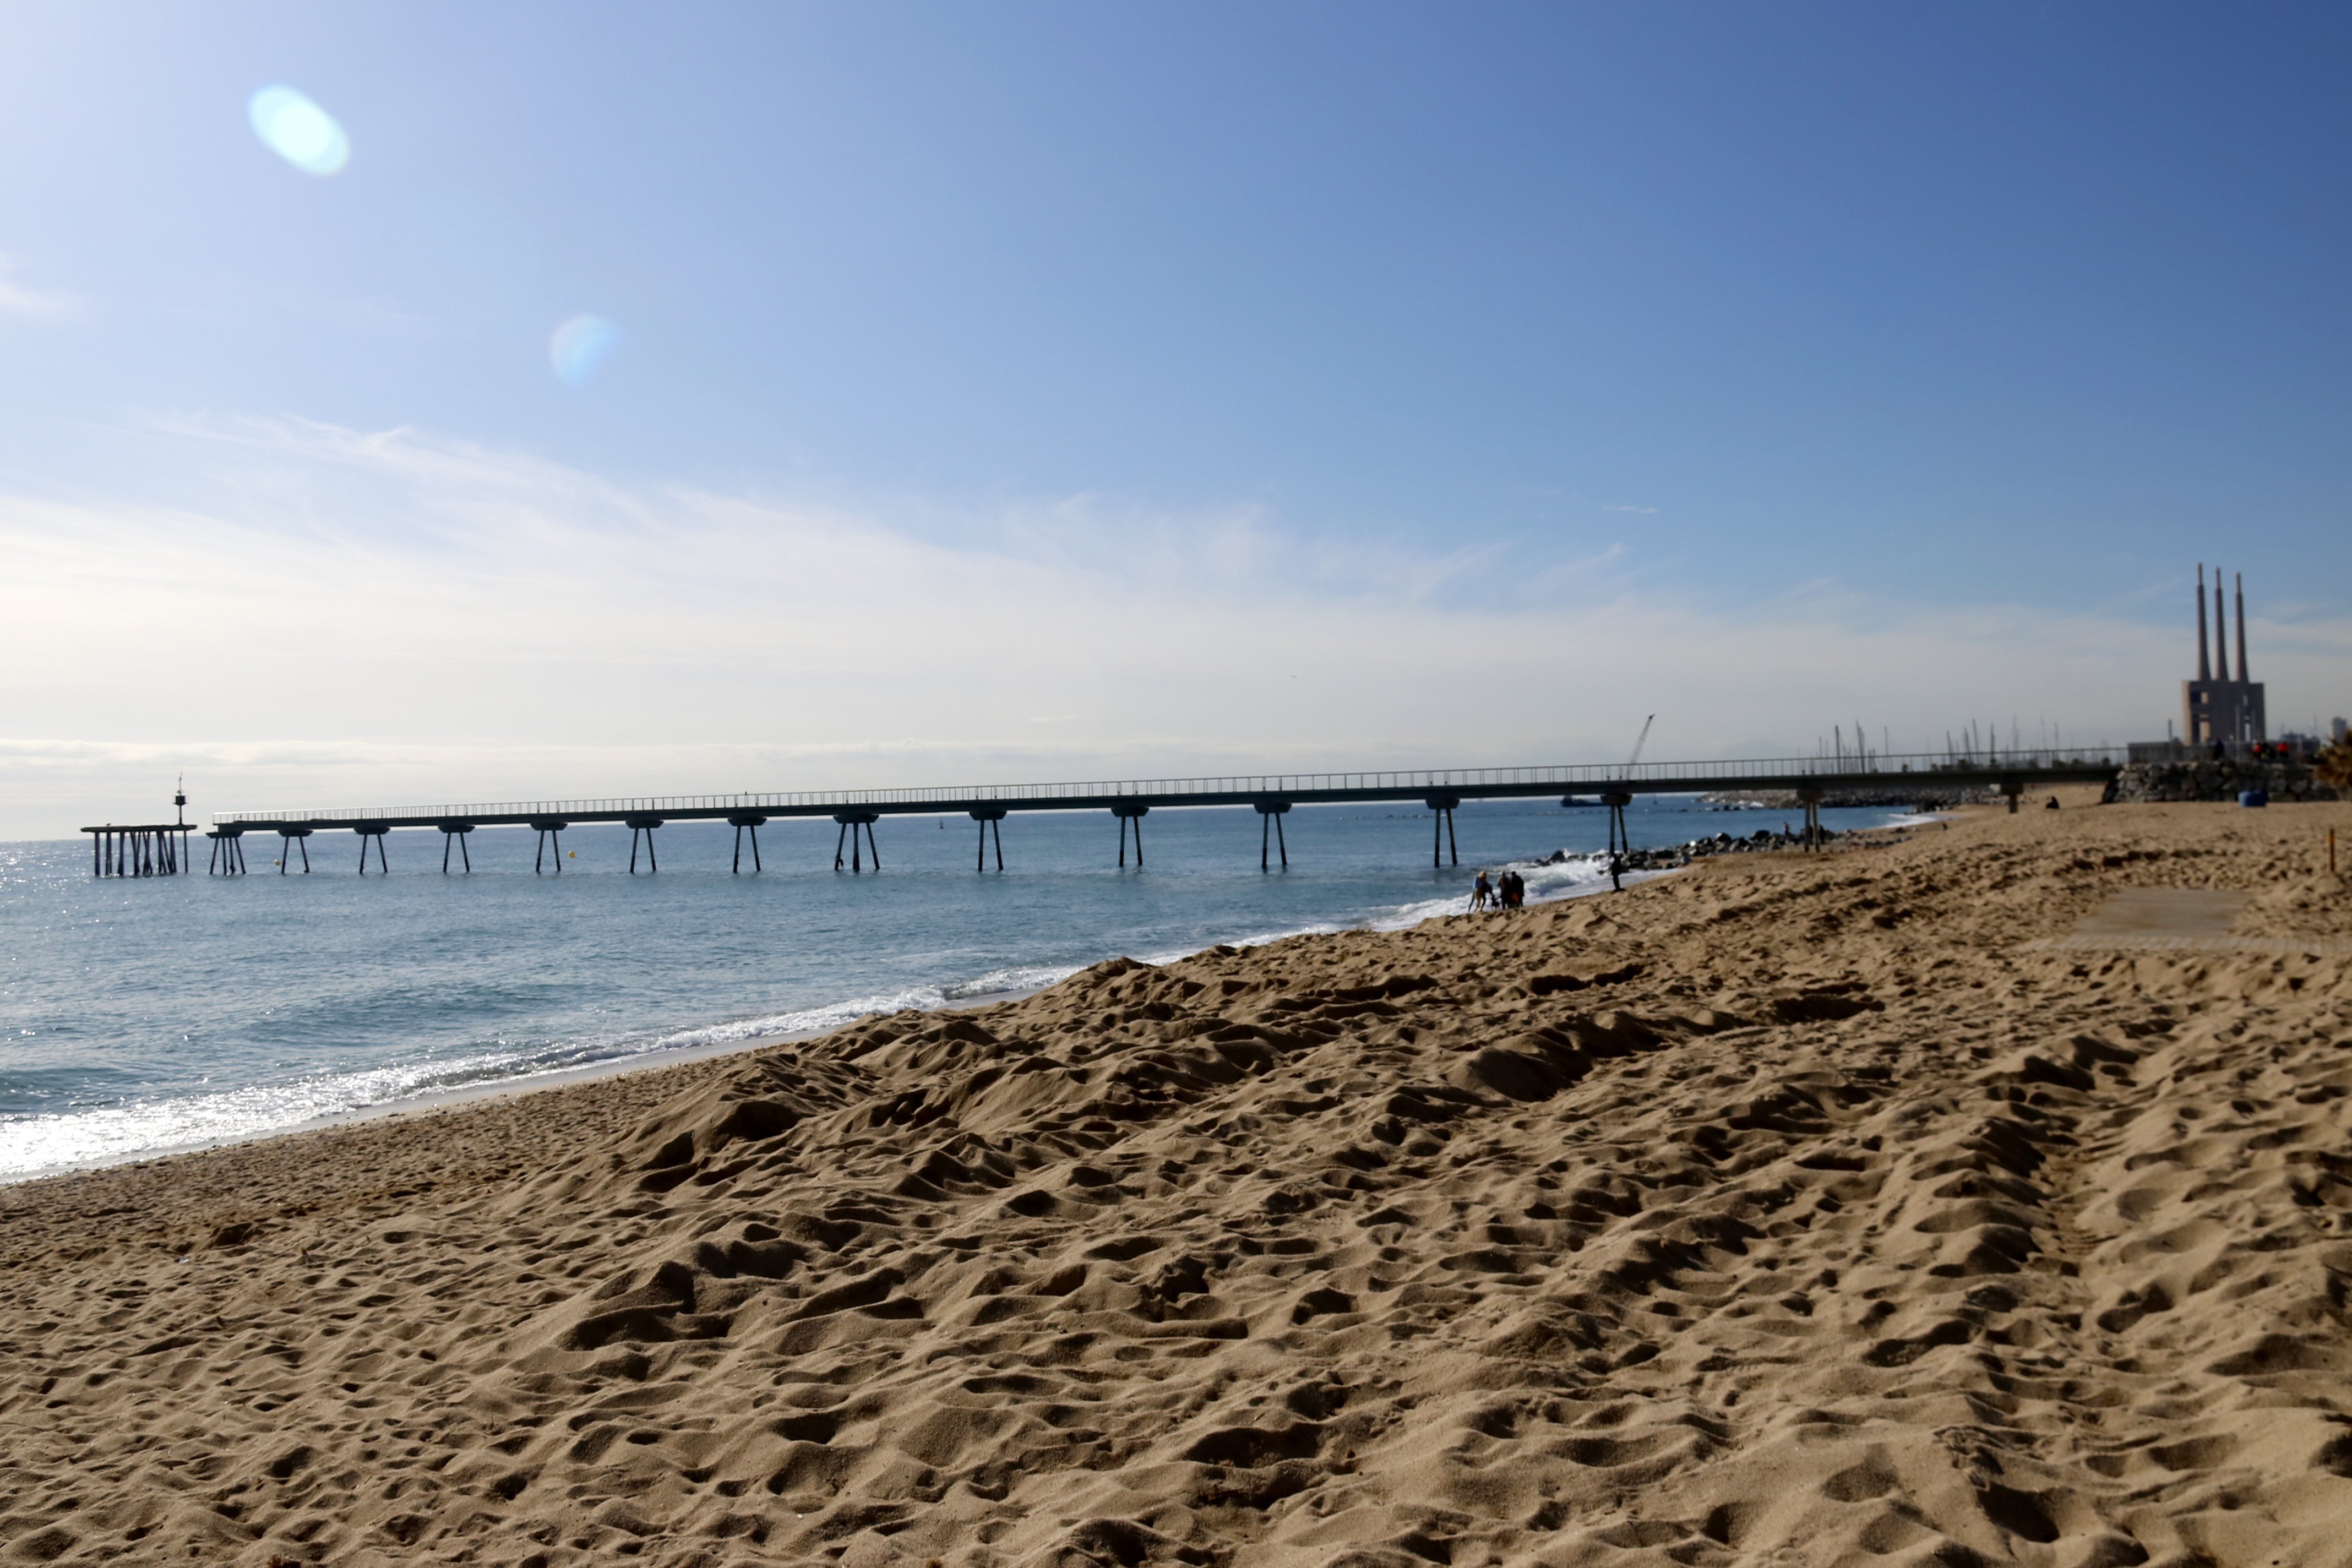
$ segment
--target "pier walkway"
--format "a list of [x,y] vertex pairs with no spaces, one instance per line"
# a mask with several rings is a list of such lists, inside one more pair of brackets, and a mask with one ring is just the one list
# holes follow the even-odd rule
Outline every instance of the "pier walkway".
[[868,856],[881,867],[875,825],[885,816],[969,816],[982,835],[975,868],[985,869],[992,832],[997,869],[1003,869],[1002,822],[1012,813],[1107,811],[1119,820],[1119,865],[1125,866],[1130,833],[1138,866],[1142,864],[1142,820],[1151,810],[1247,806],[1261,815],[1261,867],[1276,847],[1287,866],[1281,818],[1297,805],[1412,802],[1433,815],[1433,864],[1443,864],[1453,839],[1453,812],[1468,800],[1560,797],[1563,804],[1601,805],[1612,813],[1612,849],[1623,845],[1622,812],[1634,795],[1741,791],[1793,793],[1805,808],[1809,830],[1818,832],[1818,806],[1826,794],[1844,792],[1944,794],[1961,789],[1997,789],[2014,809],[2021,793],[2051,784],[2110,782],[2118,771],[2119,748],[2098,746],[1960,757],[1941,753],[1257,775],[1001,785],[561,800],[302,811],[216,813],[205,836],[214,841],[211,869],[221,874],[243,873],[242,837],[273,834],[287,841],[278,868],[298,851],[308,872],[308,838],[323,831],[356,834],[363,875],[372,840],[379,870],[388,870],[383,840],[393,831],[416,829],[443,834],[443,870],[471,868],[466,837],[481,827],[524,826],[539,834],[538,869],[546,870],[551,847],[560,871],[562,831],[583,824],[617,824],[632,829],[631,871],[642,852],[648,870],[656,870],[654,832],[669,822],[716,821],[736,827],[734,869],[740,872],[748,832],[753,871],[761,868],[757,828],[777,818],[827,818],[837,823],[835,869],[863,870]]

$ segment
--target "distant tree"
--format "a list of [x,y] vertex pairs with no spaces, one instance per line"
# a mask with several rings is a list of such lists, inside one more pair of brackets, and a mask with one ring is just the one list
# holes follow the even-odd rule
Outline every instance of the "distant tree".
[[2341,795],[2352,792],[2352,735],[2338,740],[2316,753],[2314,760],[2314,772],[2319,781]]

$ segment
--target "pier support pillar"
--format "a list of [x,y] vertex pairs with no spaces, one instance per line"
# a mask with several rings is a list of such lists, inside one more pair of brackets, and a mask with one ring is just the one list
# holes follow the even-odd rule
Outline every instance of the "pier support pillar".
[[859,835],[861,828],[865,836],[865,847],[871,847],[874,868],[878,871],[882,865],[873,828],[879,816],[873,812],[845,811],[834,814],[834,819],[841,826],[836,841],[835,871],[843,869],[842,841],[845,835],[849,852],[849,868],[855,873],[863,871]]
[[1612,890],[1621,890],[1625,858],[1631,847],[1630,834],[1624,820],[1624,808],[1632,803],[1630,795],[1621,792],[1603,793],[1599,799],[1607,812],[1609,871],[1612,878]]
[[632,829],[632,847],[629,872],[635,875],[638,842],[642,837],[650,872],[657,873],[658,868],[654,841],[654,830],[664,825],[661,817],[649,816],[635,816],[625,818],[625,825]]
[[765,816],[752,814],[738,814],[728,816],[727,821],[736,829],[732,870],[739,875],[745,829],[750,830],[755,873],[762,870],[756,829],[769,820]]
[[374,840],[379,860],[380,872],[388,875],[388,864],[385,858],[383,844],[389,831],[388,823],[360,823],[353,826],[353,831],[360,838],[359,873],[364,877],[366,855],[370,838]]
[[1454,814],[1461,803],[1461,796],[1451,794],[1434,794],[1426,797],[1425,804],[1433,815],[1433,868],[1442,867],[1444,862],[1444,852],[1450,846],[1454,866],[1459,866],[1458,841],[1454,834]]
[[1008,813],[1003,808],[976,807],[971,809],[970,816],[978,823],[979,843],[975,868],[977,872],[985,872],[988,843],[992,826],[995,834],[996,868],[1000,873],[1003,870],[1001,824]]
[[2020,800],[2025,782],[2020,777],[2004,777],[2000,781],[1999,790],[2005,798],[2008,814],[2015,815],[2018,811]]
[[[279,864],[281,875],[287,874],[296,848],[299,848],[305,875],[311,871],[307,854],[307,839],[312,831],[308,828],[282,828],[278,829],[282,840]],[[363,839],[361,845],[363,858],[365,844]]]
[[470,858],[467,839],[476,826],[470,822],[449,820],[436,825],[445,834],[445,847],[442,871],[446,876],[449,871],[449,855],[453,840],[460,855],[464,872],[470,875]]
[[1140,821],[1150,809],[1148,805],[1135,804],[1114,805],[1111,809],[1120,824],[1119,859],[1118,864],[1122,869],[1126,864],[1126,848],[1129,823],[1132,822],[1135,845],[1136,867],[1142,869],[1144,862],[1140,834]]
[[536,818],[528,823],[538,834],[534,865],[535,875],[544,873],[549,848],[554,849],[555,871],[559,875],[562,868],[560,833],[569,826],[566,820],[559,818]]
[[241,849],[242,829],[226,830],[216,828],[208,831],[207,836],[215,840],[213,857],[219,876],[244,875],[247,869]]
[[1624,808],[1631,804],[1632,796],[1624,792],[1603,793],[1601,798],[1609,814],[1609,867],[1613,890],[1621,890],[1625,855],[1631,850],[1630,835],[1624,820]]
[[1801,788],[1796,794],[1804,809],[1805,820],[1803,841],[1808,853],[1818,852],[1822,841],[1819,813],[1823,793],[1820,788]]
[[1292,803],[1286,799],[1270,797],[1254,801],[1254,807],[1261,816],[1261,870],[1269,870],[1268,844],[1269,830],[1279,852],[1281,868],[1287,869],[1286,843],[1283,837],[1281,818],[1291,809]]

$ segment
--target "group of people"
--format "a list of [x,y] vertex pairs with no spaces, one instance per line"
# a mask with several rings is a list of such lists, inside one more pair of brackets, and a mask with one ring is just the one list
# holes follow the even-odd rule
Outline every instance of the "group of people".
[[1472,912],[1487,910],[1517,910],[1524,906],[1526,892],[1526,881],[1517,873],[1507,869],[1500,872],[1492,882],[1485,871],[1479,871],[1474,885],[1469,908]]

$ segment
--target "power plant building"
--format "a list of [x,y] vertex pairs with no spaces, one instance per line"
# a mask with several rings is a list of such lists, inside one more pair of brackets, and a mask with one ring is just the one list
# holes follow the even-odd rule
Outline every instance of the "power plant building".
[[2182,737],[2188,743],[2204,748],[2217,743],[2233,752],[2267,740],[2264,686],[2248,679],[2242,574],[2236,582],[2236,679],[2231,676],[2229,629],[2221,571],[2216,567],[2212,588],[2213,627],[2209,658],[2208,625],[2203,565],[2198,568],[2197,604],[2198,652],[2196,679],[2183,682]]

